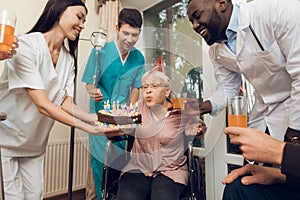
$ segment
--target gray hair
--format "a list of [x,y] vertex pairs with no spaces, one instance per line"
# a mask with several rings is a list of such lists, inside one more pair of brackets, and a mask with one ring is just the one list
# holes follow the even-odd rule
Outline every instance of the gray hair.
[[163,73],[159,71],[158,72],[155,68],[147,72],[143,75],[141,80],[142,82],[142,83],[149,79],[152,80],[153,80],[157,81],[161,83],[166,87],[172,88],[171,87],[171,82],[169,77]]

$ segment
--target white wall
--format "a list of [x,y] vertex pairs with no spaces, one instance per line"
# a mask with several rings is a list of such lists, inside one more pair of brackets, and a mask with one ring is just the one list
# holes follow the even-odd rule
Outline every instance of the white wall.
[[[48,0],[1,0],[1,5],[0,9],[6,9],[10,11],[16,13],[17,17],[16,29],[15,34],[24,33],[31,29],[34,24],[40,15],[47,1]],[[80,41],[79,45],[78,58],[79,71],[78,78],[79,79],[78,84],[77,95],[78,103],[88,111],[88,98],[83,85],[80,81],[82,72],[92,45],[87,41]],[[87,20],[85,24],[85,28],[81,34],[81,38],[89,38],[92,31],[98,28],[97,24],[98,18],[94,11],[94,0],[86,0],[86,5],[89,11],[88,13]],[[50,135],[50,139],[67,138],[69,137],[70,128],[66,126],[59,123],[56,123]],[[3,69],[4,61],[0,61],[0,73]]]

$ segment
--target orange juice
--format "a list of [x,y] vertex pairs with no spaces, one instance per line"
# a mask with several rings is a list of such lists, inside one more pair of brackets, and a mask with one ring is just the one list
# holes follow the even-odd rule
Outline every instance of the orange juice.
[[3,51],[8,51],[12,49],[12,45],[14,40],[14,32],[15,28],[12,26],[4,24],[0,24],[0,50]]
[[173,109],[180,109],[184,110],[184,101],[188,98],[172,98],[172,100],[171,100],[173,104]]
[[235,115],[229,114],[228,117],[228,126],[244,127],[247,127],[247,117],[246,113],[245,115]]

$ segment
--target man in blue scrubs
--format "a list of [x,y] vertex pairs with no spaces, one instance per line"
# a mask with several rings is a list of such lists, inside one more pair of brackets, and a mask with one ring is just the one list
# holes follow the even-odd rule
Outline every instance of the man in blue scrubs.
[[[139,38],[142,24],[142,17],[139,11],[135,9],[124,8],[119,15],[118,24],[116,28],[117,36],[115,40],[107,43],[105,45],[99,52],[94,48],[91,52],[82,78],[82,82],[86,83],[86,87],[87,91],[90,95],[90,113],[96,113],[100,110],[104,109],[104,105],[108,100],[111,106],[115,102],[120,104],[133,105],[137,102],[141,85],[141,77],[145,71],[144,67],[145,63],[144,57],[141,52],[134,47]],[[105,151],[105,146],[107,141],[106,137],[89,135],[90,152],[93,175],[98,199],[102,198],[102,186],[103,166]],[[114,142],[114,150],[119,154],[121,154],[124,147],[124,141]]]

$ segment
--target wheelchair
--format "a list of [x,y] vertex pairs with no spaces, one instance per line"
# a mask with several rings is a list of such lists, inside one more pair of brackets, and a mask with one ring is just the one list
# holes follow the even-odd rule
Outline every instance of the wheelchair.
[[[118,186],[118,180],[120,176],[121,172],[121,170],[128,162],[130,158],[130,151],[133,145],[134,138],[135,137],[127,135],[123,135],[125,136],[118,136],[110,138],[108,138],[106,145],[105,152],[102,183],[102,200],[111,200],[116,199],[117,192]],[[123,140],[125,141],[125,145],[124,152],[123,154],[117,157],[112,161],[111,158],[112,144],[116,141],[121,141],[119,140]]]
[[[104,166],[103,170],[102,191],[102,200],[117,200],[118,180],[120,176],[121,172],[121,168],[120,164],[126,165],[129,161],[130,157],[129,153],[132,147],[133,141],[134,140],[133,136],[125,137],[126,142],[125,153],[117,158],[111,162],[110,157],[110,153],[112,146],[112,144],[115,138],[111,138],[107,141],[105,155]],[[193,138],[186,137],[187,148],[186,153],[188,165],[189,173],[189,181],[188,185],[183,193],[180,197],[180,200],[206,200],[204,174],[201,166],[199,157],[193,155]]]
[[193,141],[192,139],[188,139],[188,144],[187,155],[188,159],[189,179],[189,183],[187,188],[188,192],[180,199],[183,200],[204,200],[206,199],[205,188],[205,180],[204,173],[202,167],[200,163],[200,158],[193,155]]

